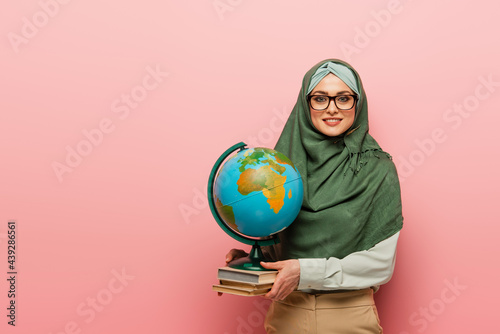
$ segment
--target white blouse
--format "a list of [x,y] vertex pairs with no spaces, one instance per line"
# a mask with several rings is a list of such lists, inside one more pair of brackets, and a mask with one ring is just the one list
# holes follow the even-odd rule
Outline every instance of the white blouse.
[[397,242],[399,237],[399,231],[396,234],[380,242],[368,250],[356,252],[350,254],[342,259],[333,257],[327,258],[307,258],[299,259],[300,267],[300,279],[298,289],[305,292],[314,292],[314,290],[333,290],[344,289],[349,290],[358,289],[362,289],[371,287],[377,290],[379,286],[388,282],[392,276],[395,264]]

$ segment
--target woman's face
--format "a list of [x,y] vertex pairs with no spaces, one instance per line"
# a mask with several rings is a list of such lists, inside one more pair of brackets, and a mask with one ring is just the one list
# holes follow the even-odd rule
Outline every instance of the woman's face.
[[[338,110],[333,100],[332,100],[328,108],[321,111],[314,110],[309,106],[312,122],[316,129],[325,135],[331,137],[340,135],[347,131],[352,125],[354,121],[356,104],[349,110]],[[336,76],[330,73],[321,80],[311,92],[309,95],[326,95],[330,96],[345,95],[354,95],[353,91],[340,79]]]

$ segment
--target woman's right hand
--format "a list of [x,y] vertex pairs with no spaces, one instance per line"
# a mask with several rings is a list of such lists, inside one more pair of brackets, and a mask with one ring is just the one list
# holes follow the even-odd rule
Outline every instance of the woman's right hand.
[[226,259],[226,266],[230,262],[237,259],[248,256],[248,253],[240,249],[231,249],[226,255],[225,261]]

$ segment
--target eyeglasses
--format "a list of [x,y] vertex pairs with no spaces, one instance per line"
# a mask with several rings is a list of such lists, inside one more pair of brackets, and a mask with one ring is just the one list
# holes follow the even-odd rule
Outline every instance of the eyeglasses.
[[318,95],[309,95],[307,98],[311,108],[317,111],[327,110],[332,100],[333,100],[335,105],[337,109],[342,110],[347,110],[352,109],[354,105],[358,98],[357,95],[340,95],[336,96]]

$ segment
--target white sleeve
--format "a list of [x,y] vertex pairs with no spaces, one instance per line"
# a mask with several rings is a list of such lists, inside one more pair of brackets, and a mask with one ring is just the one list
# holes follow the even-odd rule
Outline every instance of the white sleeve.
[[348,289],[360,289],[372,287],[376,287],[389,281],[392,276],[394,268],[396,255],[396,249],[399,233],[398,231],[396,234],[380,242],[373,247],[367,250],[352,253],[342,259],[333,257],[327,258],[310,258],[299,259],[300,267],[300,278],[298,290],[325,290]]

